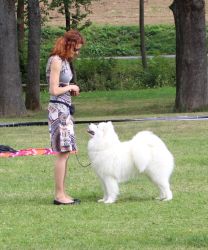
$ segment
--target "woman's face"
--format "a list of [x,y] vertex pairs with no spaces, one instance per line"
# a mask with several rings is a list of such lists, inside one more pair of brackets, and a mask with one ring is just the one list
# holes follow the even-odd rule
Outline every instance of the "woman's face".
[[77,57],[79,55],[82,45],[83,44],[79,44],[75,46],[72,50],[72,52],[73,58]]
[[82,44],[78,44],[74,49],[75,54],[78,55],[79,55],[80,49],[81,51]]

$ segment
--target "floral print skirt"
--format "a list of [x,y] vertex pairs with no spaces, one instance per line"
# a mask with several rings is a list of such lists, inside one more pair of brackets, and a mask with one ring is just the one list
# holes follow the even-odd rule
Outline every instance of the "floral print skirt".
[[74,127],[73,118],[70,114],[70,110],[69,109],[66,105],[58,103],[49,103],[48,108],[48,121],[50,137],[52,150],[56,152],[75,152],[77,151],[76,142],[74,131]]

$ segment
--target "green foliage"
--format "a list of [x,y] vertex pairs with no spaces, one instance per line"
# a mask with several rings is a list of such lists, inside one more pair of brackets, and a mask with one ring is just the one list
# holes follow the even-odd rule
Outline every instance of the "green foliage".
[[169,59],[160,57],[155,57],[155,58],[148,60],[148,68],[144,71],[141,64],[141,60],[125,60],[97,58],[91,59],[84,59],[76,61],[77,74],[78,81],[80,86],[83,91],[106,90],[110,90],[119,89],[123,90],[128,89],[136,89],[157,87],[168,86],[175,86],[175,64],[173,59]]
[[83,34],[87,41],[86,45],[83,49],[82,54],[85,56],[117,56],[134,55],[138,55],[139,51],[139,32],[138,27],[134,26],[91,26],[83,31]]
[[[81,54],[83,57],[102,56],[134,56],[140,54],[139,41],[139,31],[137,26],[99,26],[91,25],[91,26],[81,31],[86,40],[86,44],[83,48]],[[151,26],[145,26],[146,38],[146,44],[147,54],[151,55],[174,54],[175,52],[175,31],[174,26],[170,25],[153,25]],[[64,33],[64,28],[58,28],[46,27],[42,29],[42,44],[47,43],[51,48],[55,38]]]
[[89,19],[87,20],[85,20],[89,13],[90,15],[91,11],[89,7],[91,6],[91,2],[96,0],[52,0],[50,4],[50,9],[55,10],[53,9],[57,9],[60,14],[65,15],[65,18],[68,18],[69,24],[70,27],[66,27],[67,31],[70,28],[77,28],[80,30],[91,25],[91,23]]
[[174,86],[175,86],[176,80],[175,64],[175,60],[173,60],[161,57],[153,57],[155,58],[149,60],[148,66],[146,70],[142,72],[142,76],[143,86],[150,88],[153,87]]
[[[148,60],[148,67],[146,71],[143,71],[140,60],[112,60],[114,59],[105,60],[97,57],[114,56],[124,56],[139,55],[139,32],[137,26],[94,26],[94,25],[81,31],[86,41],[86,45],[83,47],[80,55],[81,59],[76,61],[76,66],[78,78],[78,81],[82,89],[86,91],[93,90],[127,89],[136,89],[163,86],[175,86],[175,64],[173,59],[160,58],[159,55],[166,54],[170,54],[174,53],[174,27],[169,25],[164,25],[146,26],[147,53],[153,55],[158,55],[156,58]],[[40,65],[41,83],[45,83],[45,67],[50,53],[54,44],[55,40],[65,32],[65,28],[45,27],[42,29],[41,48],[41,60]],[[26,56],[24,56],[25,64],[26,66]],[[24,76],[25,69],[22,69],[23,75]],[[87,57],[92,59],[83,59]],[[26,55],[24,50],[24,55]]]
[[[128,56],[132,55],[134,56],[140,54],[140,45],[139,30],[138,26],[112,26],[108,25],[104,26],[97,26],[93,25],[83,30],[83,35],[85,36],[87,43],[85,47],[81,53],[85,56],[89,56],[93,55],[100,56]],[[146,46],[147,54],[151,55],[166,54],[175,54],[175,29],[173,25],[146,25],[145,28],[146,41],[145,42]],[[96,52],[96,54],[93,53]]]
[[77,78],[80,86],[83,91],[105,90],[116,89],[113,85],[114,78],[113,77],[113,72],[115,68],[116,62],[114,59],[108,59],[106,60],[102,58],[101,59],[95,58],[91,58],[93,59],[83,59],[76,62],[77,72]]
[[158,55],[163,54],[175,54],[175,27],[171,25],[146,25],[145,28],[146,49],[148,54]]

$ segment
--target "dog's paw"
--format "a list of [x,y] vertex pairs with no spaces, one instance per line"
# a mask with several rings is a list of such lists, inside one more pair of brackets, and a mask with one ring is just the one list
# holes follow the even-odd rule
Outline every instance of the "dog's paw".
[[104,197],[103,199],[100,199],[96,202],[100,203],[105,201]]
[[158,197],[154,198],[157,200],[164,201],[169,201],[173,199],[172,193],[171,195],[170,195],[166,197],[162,196],[163,197]]
[[159,196],[154,199],[156,200],[162,201],[167,198],[163,196]]
[[161,200],[162,201],[168,201],[172,200],[173,197],[171,196],[169,197],[167,197]]
[[[161,200],[161,197],[158,196],[158,197],[155,198],[155,200]],[[153,199],[154,199],[154,198]]]
[[106,204],[111,204],[115,202],[115,200],[110,198],[106,200],[103,202]]

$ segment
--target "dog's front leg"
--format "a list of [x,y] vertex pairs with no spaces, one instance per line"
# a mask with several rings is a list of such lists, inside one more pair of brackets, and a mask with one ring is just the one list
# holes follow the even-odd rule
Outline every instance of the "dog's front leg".
[[105,202],[107,199],[107,192],[105,184],[102,178],[100,177],[99,176],[102,187],[103,191],[103,198],[98,200],[98,202]]
[[103,182],[105,187],[106,193],[104,203],[114,203],[116,200],[119,193],[119,188],[117,180],[115,178],[108,176],[103,179]]

